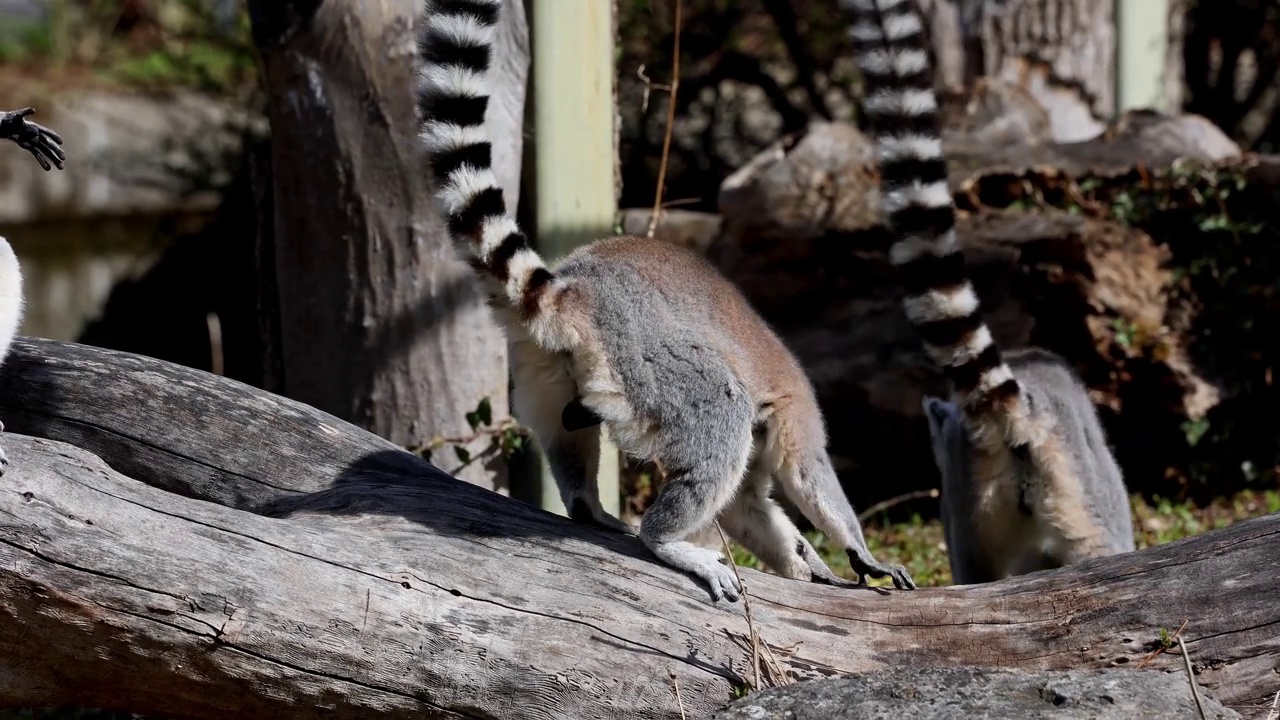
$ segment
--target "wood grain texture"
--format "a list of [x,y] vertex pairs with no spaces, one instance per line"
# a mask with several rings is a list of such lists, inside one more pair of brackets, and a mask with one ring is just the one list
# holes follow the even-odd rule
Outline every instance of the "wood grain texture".
[[[724,703],[751,674],[741,604],[714,606],[697,582],[652,560],[636,539],[595,531],[450,477],[417,458],[314,410],[206,374],[70,344],[25,341],[0,376],[1,416],[116,452],[115,463],[145,470],[148,460],[128,453],[149,446],[175,479],[183,468],[215,467],[223,475],[180,484],[212,499],[273,498],[270,517],[178,495],[122,475],[94,455],[66,443],[8,434],[0,438],[14,463],[0,481],[0,706],[82,705],[191,718],[331,715],[450,718],[676,718],[680,715],[669,673],[675,673],[688,717],[699,717]],[[1183,635],[1207,692],[1235,708],[1268,703],[1280,685],[1280,514],[1169,545],[975,588],[882,592],[812,586],[744,569],[758,629],[796,679],[875,669],[892,664],[992,666],[1047,669],[1133,666],[1153,649],[1161,631],[1189,621]],[[46,409],[20,416],[10,393],[43,372],[58,397],[24,396]],[[1144,672],[1182,671],[1179,655],[1157,657]],[[73,386],[70,377],[97,381],[97,386]]]
[[390,442],[307,405],[234,381],[165,361],[74,343],[21,337],[15,340],[0,372],[0,418],[9,432],[65,441],[96,454],[117,471],[164,490],[240,509],[255,509],[279,497],[325,489],[358,460],[374,452],[398,453],[421,472],[449,476]]
[[1080,141],[1094,137],[1103,130],[1115,107],[1116,33],[1112,0],[1009,0],[996,10],[989,1],[982,20],[981,42],[984,75],[1016,82],[1034,94],[1050,113],[1054,139],[1060,142]]

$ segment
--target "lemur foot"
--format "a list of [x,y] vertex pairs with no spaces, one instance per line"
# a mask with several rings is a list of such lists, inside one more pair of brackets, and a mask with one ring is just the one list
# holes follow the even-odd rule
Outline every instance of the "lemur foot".
[[573,501],[568,513],[571,520],[580,523],[618,532],[626,534],[635,534],[636,530],[598,506],[594,508],[587,500],[579,498]]
[[707,584],[715,601],[726,599],[731,602],[737,601],[742,591],[734,569],[726,563],[722,553],[693,545],[685,540],[662,543],[655,543],[650,546],[651,551],[661,560],[671,566],[694,575]]
[[811,573],[810,582],[848,588],[860,587],[861,583],[842,578],[835,574],[806,539],[801,536],[796,547],[796,553],[807,565]]
[[897,589],[914,590],[916,586],[912,578],[902,565],[882,563],[875,560],[866,550],[856,549],[846,549],[852,570],[858,575],[858,584],[865,584],[868,577],[875,578],[890,577]]
[[[2,446],[0,446],[0,475],[2,477],[9,463],[7,456]],[[2,421],[0,421],[0,433],[4,433],[4,426]]]

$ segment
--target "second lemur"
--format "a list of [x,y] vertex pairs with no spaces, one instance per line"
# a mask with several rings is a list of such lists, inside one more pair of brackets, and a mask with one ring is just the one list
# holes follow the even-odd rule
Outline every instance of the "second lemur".
[[943,478],[943,514],[953,576],[957,584],[983,582],[1135,549],[1130,510],[1121,472],[1110,450],[1093,404],[1067,362],[1045,350],[1029,349],[1002,354],[985,323],[956,240],[954,208],[942,146],[932,63],[917,0],[839,0],[848,20],[864,85],[864,110],[871,124],[880,170],[883,211],[895,239],[889,252],[905,292],[904,310],[932,358],[941,368],[953,388],[950,402],[926,397],[924,405],[931,432],[934,455]]
[[[62,139],[56,132],[25,119],[34,113],[34,108],[27,107],[16,111],[0,112],[0,139],[10,139],[32,154],[43,169],[47,171],[54,167],[62,170],[65,154],[60,147]],[[4,361],[20,326],[24,310],[23,282],[19,261],[6,239],[0,236],[0,365]],[[0,446],[0,476],[4,473],[9,461],[5,451]],[[0,421],[0,433],[5,429]]]
[[[606,238],[576,249],[552,270],[530,245],[510,214],[491,167],[491,143],[484,131],[494,30],[501,0],[442,0],[427,2],[419,33],[417,89],[421,141],[437,184],[450,236],[488,285],[491,304],[508,334],[514,378],[514,414],[531,429],[548,460],[570,517],[623,530],[628,528],[601,508],[595,479],[599,454],[599,431],[588,426],[598,418],[621,449],[633,458],[659,460],[669,476],[638,528],[641,540],[659,559],[706,582],[714,598],[736,599],[742,589],[720,553],[691,544],[686,538],[718,519],[732,536],[779,574],[798,579],[839,582],[770,495],[773,478],[818,528],[846,550],[858,578],[889,576],[898,588],[915,587],[905,568],[876,561],[868,549],[856,515],[843,492],[827,454],[824,423],[808,379],[792,354],[736,289],[699,255],[667,242],[635,237]],[[574,407],[587,419],[573,419]]]
[[[0,237],[0,365],[3,363],[20,326],[24,309],[24,301],[21,270],[18,260],[10,245],[4,237]],[[0,475],[3,475],[9,460],[2,447],[0,447]],[[0,422],[0,433],[4,430],[3,422]]]

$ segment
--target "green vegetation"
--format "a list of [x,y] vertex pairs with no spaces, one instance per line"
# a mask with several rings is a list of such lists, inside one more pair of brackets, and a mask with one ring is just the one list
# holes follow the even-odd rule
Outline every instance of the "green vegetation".
[[[486,396],[480,400],[475,409],[466,413],[464,417],[472,432],[469,436],[437,436],[421,446],[411,446],[406,448],[454,475],[480,458],[486,458],[496,453],[507,460],[526,447],[527,431],[512,418],[508,417],[494,422],[490,398]],[[449,445],[459,465],[452,466],[436,457],[433,453]],[[491,441],[479,455],[473,455],[466,445],[487,436]]]
[[247,12],[241,8],[229,22],[220,22],[203,0],[53,0],[47,19],[20,27],[6,27],[0,34],[0,65],[11,67],[18,76],[33,74],[50,83],[114,85],[146,90],[156,90],[181,87],[221,94],[234,93],[256,85],[257,69]]
[[[1150,504],[1137,496],[1131,498],[1137,546],[1142,549],[1202,534],[1239,521],[1280,511],[1280,490],[1262,491],[1245,491],[1200,507],[1188,503],[1177,504],[1161,498]],[[869,547],[879,560],[904,564],[920,587],[950,585],[951,581],[941,522],[937,520],[925,520],[917,515],[907,522],[884,525],[869,523],[865,529]],[[820,533],[810,531],[806,535],[833,570],[843,577],[852,577],[843,549],[830,547]],[[760,568],[758,560],[735,543],[731,546],[735,562],[744,567]],[[892,584],[886,579],[870,581],[872,585],[883,586]]]
[[[1087,177],[1065,183],[1032,176],[1022,192],[1005,176],[997,184],[1012,191],[991,193],[991,206],[1011,209],[1051,207],[1107,219],[1145,232],[1168,249],[1173,277],[1169,295],[1193,362],[1203,376],[1222,383],[1222,400],[1203,418],[1185,421],[1180,429],[1186,444],[1162,445],[1168,479],[1201,502],[1243,489],[1275,487],[1280,474],[1280,420],[1271,410],[1280,399],[1274,375],[1280,360],[1280,325],[1273,320],[1280,312],[1280,229],[1273,212],[1280,195],[1270,169],[1251,171],[1246,162],[1212,166],[1181,160],[1167,169],[1141,169],[1103,177]],[[1118,317],[1113,326],[1115,342],[1138,356],[1158,360],[1164,349],[1159,336]]]

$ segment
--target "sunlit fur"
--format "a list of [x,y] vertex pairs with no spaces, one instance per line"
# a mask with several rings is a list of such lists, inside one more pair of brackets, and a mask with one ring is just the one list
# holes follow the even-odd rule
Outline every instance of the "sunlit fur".
[[599,429],[565,429],[562,412],[578,403],[600,420],[618,447],[634,458],[659,460],[669,476],[638,530],[642,540],[658,558],[705,581],[715,598],[737,599],[740,589],[734,572],[716,552],[692,545],[686,539],[718,518],[727,531],[778,573],[791,578],[831,581],[835,578],[769,494],[775,479],[815,525],[848,551],[854,569],[869,577],[891,576],[899,587],[915,587],[905,569],[877,562],[867,548],[857,516],[842,491],[825,450],[825,429],[810,383],[794,357],[736,289],[696,253],[659,240],[610,237],[579,248],[550,269],[512,219],[493,172],[490,139],[485,135],[493,36],[501,4],[498,0],[438,0],[426,3],[420,22],[416,77],[420,144],[428,160],[451,239],[488,285],[496,315],[507,329],[514,373],[514,413],[532,431],[547,458],[571,518],[624,530],[625,526],[602,509],[595,480],[599,456]]

